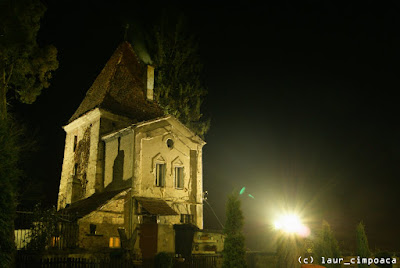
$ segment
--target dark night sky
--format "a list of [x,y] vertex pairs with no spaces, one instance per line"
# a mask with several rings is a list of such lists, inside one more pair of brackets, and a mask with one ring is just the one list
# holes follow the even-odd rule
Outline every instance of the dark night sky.
[[[245,230],[248,247],[255,250],[269,249],[271,242],[271,220],[283,207],[300,210],[311,226],[325,219],[330,223],[343,248],[352,248],[355,241],[355,226],[360,220],[364,221],[372,249],[400,250],[399,209],[399,172],[400,148],[397,98],[399,70],[400,26],[399,16],[400,6],[396,1],[348,1],[342,4],[335,1],[279,1],[279,3],[251,6],[200,5],[195,7],[181,7],[191,20],[193,32],[200,38],[201,55],[205,65],[205,79],[209,92],[205,108],[212,118],[212,126],[206,137],[207,144],[204,149],[204,189],[209,191],[209,201],[223,222],[226,194],[244,186],[256,199],[243,198],[242,206],[246,223]],[[90,1],[72,3],[68,1],[49,1],[39,38],[44,43],[52,43],[58,48],[60,67],[54,75],[52,86],[43,93],[34,105],[14,105],[15,109],[38,139],[39,150],[34,154],[28,173],[35,185],[42,181],[45,194],[41,196],[49,205],[56,202],[62,162],[65,135],[62,128],[78,106],[92,83],[123,38],[124,17],[129,16],[153,20],[158,13],[154,3],[145,5]],[[218,223],[205,205],[205,227],[218,229]]]

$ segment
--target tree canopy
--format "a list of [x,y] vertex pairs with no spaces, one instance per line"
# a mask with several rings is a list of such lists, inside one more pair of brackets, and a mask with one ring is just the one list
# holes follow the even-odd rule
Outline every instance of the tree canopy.
[[46,10],[45,6],[38,0],[8,0],[0,2],[0,267],[12,267],[14,247],[14,221],[17,202],[17,186],[21,173],[19,165],[21,150],[21,134],[12,117],[8,116],[8,109],[7,104],[10,99],[16,99],[24,103],[33,103],[44,88],[48,87],[52,72],[58,68],[57,49],[53,46],[40,47],[37,41],[37,37],[40,26],[40,20]]
[[165,114],[170,114],[174,116],[197,134],[203,137],[210,127],[210,120],[205,117],[202,112],[202,105],[207,94],[202,75],[203,71],[203,65],[200,58],[199,41],[193,33],[189,32],[188,26],[188,22],[182,14],[167,15],[166,11],[164,14],[150,26],[141,26],[139,22],[135,22],[132,32],[132,42],[136,51],[144,62],[148,64],[152,64],[155,68],[155,84],[154,93],[155,99],[163,109]]
[[[0,114],[1,118],[7,117],[7,98],[14,97],[20,101],[28,104],[33,103],[40,94],[43,88],[49,88],[52,72],[58,68],[57,49],[51,45],[40,47],[37,41],[37,37],[40,26],[40,21],[46,10],[45,6],[38,0],[8,0],[1,2],[0,13]],[[13,91],[14,95],[10,94]]]

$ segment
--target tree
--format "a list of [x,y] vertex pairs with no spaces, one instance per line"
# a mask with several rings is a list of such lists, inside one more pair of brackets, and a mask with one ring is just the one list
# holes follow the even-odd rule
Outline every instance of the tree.
[[12,258],[14,250],[14,222],[17,199],[16,192],[18,178],[20,177],[21,172],[18,168],[18,163],[20,148],[18,145],[18,139],[19,135],[10,121],[5,119],[0,119],[0,267],[12,267]]
[[151,28],[141,27],[137,25],[141,23],[136,22],[135,31],[132,43],[136,51],[144,62],[155,66],[155,82],[154,93],[155,99],[163,109],[165,113],[173,115],[193,131],[202,137],[208,130],[210,126],[210,120],[205,118],[201,110],[204,99],[207,94],[202,78],[203,66],[200,59],[199,48],[199,43],[194,34],[189,33],[187,26],[188,23],[182,15],[173,14],[165,12],[159,21],[154,24]]
[[[365,225],[362,223],[364,222],[360,222],[356,228],[356,232],[357,252],[357,256],[360,256],[360,258],[367,258],[371,257],[371,253],[369,249],[368,240],[365,231]],[[361,264],[358,266],[362,268],[364,267],[368,267],[368,265],[366,264]]]
[[18,164],[20,158],[21,146],[20,133],[8,111],[7,103],[10,98],[15,98],[24,103],[33,103],[40,94],[42,89],[48,87],[52,72],[58,68],[57,51],[54,46],[40,47],[37,42],[37,36],[40,26],[40,20],[46,10],[43,4],[38,0],[8,0],[0,2],[0,267],[12,267],[14,248],[14,222],[17,199],[17,184],[21,174]]
[[226,221],[224,229],[225,237],[223,253],[223,268],[237,267],[236,268],[246,267],[245,252],[245,239],[242,233],[244,222],[244,218],[241,209],[241,202],[238,193],[233,193],[228,196],[228,200],[226,206]]
[[11,97],[11,92],[14,92],[16,98],[23,103],[33,103],[41,92],[43,88],[49,87],[49,82],[52,72],[58,68],[57,53],[57,49],[51,45],[41,48],[37,42],[37,36],[40,26],[40,20],[46,10],[45,6],[38,0],[7,0],[0,3],[0,118],[3,119],[7,117],[7,98]]
[[[338,243],[334,236],[329,224],[325,221],[323,221],[321,230],[318,233],[314,242],[314,247],[313,251],[316,261],[321,264],[322,257],[329,258],[337,258],[341,257],[341,254]],[[322,264],[326,267],[341,267],[341,264]]]

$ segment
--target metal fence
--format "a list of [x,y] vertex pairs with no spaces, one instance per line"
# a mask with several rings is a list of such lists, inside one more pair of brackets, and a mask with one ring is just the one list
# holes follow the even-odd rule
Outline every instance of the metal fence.
[[55,267],[60,268],[123,268],[142,267],[139,265],[141,264],[137,265],[132,261],[128,259],[109,258],[99,259],[78,258],[68,257],[62,257],[58,256],[50,257],[39,258],[36,256],[23,254],[19,254],[16,259],[16,267],[19,268],[30,267],[47,268],[51,268]]
[[[156,267],[155,264],[154,259],[145,260],[142,262],[135,262],[129,259],[119,258],[105,258],[99,259],[63,257],[58,256],[41,258],[34,255],[24,254],[24,252],[19,252],[16,259],[16,268],[28,267],[49,268],[55,267],[64,268],[129,268],[133,267],[142,268],[151,268]],[[174,259],[173,267],[178,268],[214,268],[221,267],[222,261],[222,256],[193,256],[184,260]]]
[[78,232],[78,227],[76,218],[70,215],[65,215],[54,212],[44,211],[46,212],[26,212],[18,211],[15,221],[15,232],[14,230],[15,243],[17,250],[34,250],[57,249],[75,248],[77,246]]
[[184,260],[183,262],[178,259],[175,259],[174,266],[174,267],[179,268],[200,268],[207,267],[214,268],[221,267],[222,265],[222,256],[218,255],[213,255],[209,256],[205,255],[194,255]]

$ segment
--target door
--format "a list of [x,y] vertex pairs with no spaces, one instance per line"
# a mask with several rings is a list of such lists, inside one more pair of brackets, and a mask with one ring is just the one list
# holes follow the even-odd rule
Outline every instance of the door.
[[140,239],[139,243],[143,259],[147,259],[154,258],[157,252],[158,229],[158,226],[156,222],[146,222],[141,225],[140,238]]

